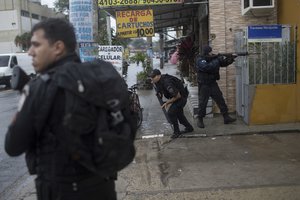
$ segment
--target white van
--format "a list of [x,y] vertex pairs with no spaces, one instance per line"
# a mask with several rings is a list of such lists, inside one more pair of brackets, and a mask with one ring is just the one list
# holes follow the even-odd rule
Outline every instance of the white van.
[[9,54],[0,54],[0,85],[6,85],[6,87],[10,87],[10,82],[12,74],[12,71],[13,67],[17,65],[21,67],[29,76],[34,77],[36,74],[32,65],[32,57],[30,56],[26,53],[11,53]]

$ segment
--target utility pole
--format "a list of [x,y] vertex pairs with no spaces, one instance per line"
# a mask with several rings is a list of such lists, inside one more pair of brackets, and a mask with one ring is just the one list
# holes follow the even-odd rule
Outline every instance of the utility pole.
[[108,12],[106,17],[107,27],[107,33],[109,45],[112,45],[111,30],[111,26],[110,15]]
[[159,42],[160,46],[160,69],[163,69],[164,65],[164,34],[162,33],[159,34],[159,40],[160,38]]
[[152,37],[147,37],[147,51],[148,61],[150,61],[150,65],[152,69],[153,67],[153,54],[152,41]]

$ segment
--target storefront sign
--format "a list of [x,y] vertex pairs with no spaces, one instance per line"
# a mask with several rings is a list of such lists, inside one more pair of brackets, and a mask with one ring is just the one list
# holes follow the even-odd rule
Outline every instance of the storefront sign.
[[178,4],[183,3],[183,0],[98,0],[98,3],[99,7],[119,6],[127,6],[144,5],[154,5],[171,4]]
[[123,57],[122,59],[123,51],[123,47],[121,46],[99,46],[99,59],[112,63],[112,64],[119,73],[122,74],[122,65]]
[[116,25],[117,31],[116,36],[122,38],[146,37],[150,36],[154,36],[153,10],[152,9],[149,9],[145,10],[132,10],[116,11]]
[[281,42],[282,40],[282,26],[280,25],[257,25],[255,26],[248,26],[248,42]]

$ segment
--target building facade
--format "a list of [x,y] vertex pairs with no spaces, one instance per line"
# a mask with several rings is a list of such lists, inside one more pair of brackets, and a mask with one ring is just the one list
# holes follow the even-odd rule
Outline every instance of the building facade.
[[[210,0],[209,7],[209,34],[214,35],[215,39],[211,40],[211,44],[214,49],[218,52],[234,52],[234,36],[235,32],[250,25],[267,24],[277,24],[276,8],[266,16],[242,15],[242,9],[241,0]],[[236,75],[236,70],[233,64],[232,66],[225,68],[221,68],[220,74],[222,79],[219,82],[220,87],[222,90],[224,97],[227,102],[230,111],[236,111],[236,81],[235,83]]]
[[14,41],[15,41],[16,36],[30,31],[33,25],[42,20],[51,17],[64,17],[64,15],[60,13],[56,13],[53,9],[51,9],[46,6],[41,4],[40,0],[0,0],[0,18],[2,19],[0,22],[0,53],[11,53],[18,52],[22,51],[21,47],[16,46]]
[[[242,116],[247,124],[269,124],[295,122],[300,122],[300,110],[299,61],[299,50],[299,42],[296,41],[299,34],[299,12],[300,4],[298,1],[290,0],[286,1],[280,0],[261,1],[251,0],[210,0],[207,5],[200,5],[198,15],[199,32],[198,39],[199,46],[210,44],[216,52],[235,52],[237,43],[236,36],[239,33],[246,33],[240,37],[240,41],[247,37],[247,26],[266,25],[282,25],[283,38],[281,42],[268,42],[264,41],[255,43],[247,42],[244,43],[245,49],[249,50],[249,46],[254,45],[262,47],[255,50],[260,53],[254,57],[246,58],[242,61],[249,63],[242,65],[248,69],[239,69],[236,62],[226,68],[221,68],[221,78],[219,82],[220,87],[227,102],[230,112],[236,112]],[[243,82],[239,82],[239,74],[241,70],[246,73],[242,73],[247,80]],[[255,3],[269,3],[273,6],[263,6],[259,5],[255,8]],[[253,72],[253,61],[261,64]],[[252,5],[254,9],[243,9],[248,5]],[[283,49],[282,54],[278,54],[278,48]],[[288,46],[289,48],[286,52],[283,46]],[[277,60],[282,57],[286,59],[283,61]],[[254,72],[255,81],[251,80]],[[243,112],[239,112],[240,107],[242,107]],[[215,106],[215,112],[219,111]],[[275,63],[281,61],[280,65]],[[259,68],[260,72],[255,71]],[[279,78],[281,81],[275,80]],[[238,91],[242,89],[243,92]]]

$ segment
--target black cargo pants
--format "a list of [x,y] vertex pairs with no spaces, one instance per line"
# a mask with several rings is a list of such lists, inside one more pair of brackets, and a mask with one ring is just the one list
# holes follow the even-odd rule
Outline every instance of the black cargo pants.
[[67,181],[62,181],[44,180],[39,177],[35,179],[35,183],[37,195],[37,200],[117,200],[115,189],[115,180],[111,179],[100,179],[95,176],[95,177],[78,181],[71,182]]
[[226,104],[222,93],[216,81],[212,83],[208,84],[198,84],[198,94],[199,106],[199,110],[198,117],[205,117],[206,113],[206,109],[209,98],[210,96],[215,101],[219,108],[222,114],[228,113],[228,108]]
[[174,128],[174,132],[177,133],[179,133],[179,126],[178,122],[188,128],[193,126],[190,124],[184,114],[184,110],[183,109],[186,104],[187,100],[186,98],[180,98],[180,99],[174,102],[170,107],[168,111],[168,115],[171,122]]

